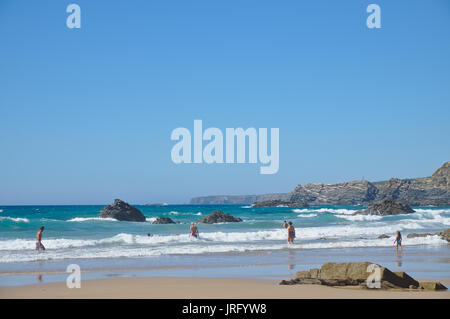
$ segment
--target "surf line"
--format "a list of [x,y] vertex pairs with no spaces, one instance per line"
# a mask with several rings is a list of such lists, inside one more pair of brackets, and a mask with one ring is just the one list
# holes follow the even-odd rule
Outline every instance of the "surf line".
[[[247,163],[254,164],[259,162],[267,166],[260,165],[260,174],[276,174],[279,169],[279,128],[270,128],[270,155],[268,148],[268,128],[262,128],[256,129],[252,127],[245,130],[242,128],[226,128],[225,133],[225,151],[224,148],[224,135],[221,129],[214,127],[207,128],[203,133],[203,125],[202,120],[194,120],[194,132],[193,137],[189,129],[182,127],[174,129],[171,134],[171,140],[178,141],[173,147],[171,151],[171,159],[175,164],[186,163],[195,163],[199,164],[203,163],[212,164],[214,163],[221,164]],[[204,148],[203,141],[210,141]],[[247,144],[248,139],[248,149],[246,148]]]

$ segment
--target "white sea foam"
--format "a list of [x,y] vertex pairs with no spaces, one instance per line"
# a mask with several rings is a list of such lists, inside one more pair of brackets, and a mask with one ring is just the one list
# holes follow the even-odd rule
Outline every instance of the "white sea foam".
[[155,217],[147,217],[146,220],[148,222],[153,222],[157,220],[157,218]]
[[[207,245],[195,239],[184,245],[166,246],[141,247],[115,246],[113,250],[109,247],[95,247],[88,249],[81,247],[74,247],[69,250],[49,250],[39,253],[31,250],[16,252],[10,252],[0,255],[0,262],[7,262],[30,261],[54,259],[95,258],[160,256],[161,255],[220,253],[227,252],[240,252],[260,250],[276,250],[288,248],[284,242],[260,245],[249,243]],[[372,247],[392,247],[393,243],[391,239],[366,239],[358,240],[331,242],[325,242],[303,243],[298,240],[296,244],[288,246],[291,248],[298,249],[316,249],[339,248]],[[423,245],[440,245],[448,243],[437,236],[428,236],[430,237],[406,239],[402,242],[404,246]]]
[[[358,238],[364,236],[375,237],[382,234],[393,234],[397,231],[413,230],[424,228],[418,221],[402,220],[394,224],[390,225],[382,223],[368,227],[349,225],[342,225],[319,227],[297,227],[297,237],[303,240],[315,240],[321,238],[347,240],[350,238]],[[139,245],[150,246],[171,244],[169,245],[184,244],[194,240],[186,234],[176,235],[156,235],[152,236],[134,235],[125,233],[121,233],[112,237],[100,239],[88,239],[48,238],[43,241],[44,245],[50,249],[62,249],[80,247],[130,245]],[[195,242],[202,243],[222,244],[225,243],[248,243],[253,242],[263,246],[263,241],[284,241],[286,238],[286,229],[273,229],[268,230],[241,232],[200,232],[200,239]],[[0,251],[10,250],[8,251],[34,249],[34,241],[26,239],[0,240]]]
[[316,214],[313,213],[309,214],[301,214],[296,217],[305,218],[310,218],[315,217],[318,215]]
[[4,210],[0,209],[0,213],[4,212],[2,211]]
[[426,213],[435,214],[450,213],[450,208],[442,209],[426,209],[416,208],[414,209],[416,213]]
[[383,216],[373,215],[351,215],[337,214],[336,217],[345,219],[351,221],[372,221],[379,220],[383,218]]
[[22,222],[29,223],[29,219],[25,218],[15,218],[7,216],[3,216],[5,217],[0,217],[0,221],[3,220],[9,220],[15,222]]
[[254,205],[250,205],[246,206],[241,206],[241,208],[252,208],[253,206]]
[[358,210],[342,209],[322,208],[315,209],[313,208],[301,208],[299,209],[293,209],[292,211],[296,213],[322,213],[326,212],[336,214],[352,214]]
[[[320,243],[312,243],[302,244],[298,245],[298,248],[309,249],[334,248],[345,248],[368,247],[392,247],[393,243],[392,239],[388,238],[384,239],[366,239],[347,241],[328,242]],[[405,246],[430,245],[437,245],[446,244],[447,242],[443,240],[438,236],[427,236],[429,237],[414,238],[403,240],[401,245]]]

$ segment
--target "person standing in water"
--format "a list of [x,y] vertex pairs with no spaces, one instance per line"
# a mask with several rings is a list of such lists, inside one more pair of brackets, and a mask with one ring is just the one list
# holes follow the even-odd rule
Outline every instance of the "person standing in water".
[[283,228],[286,229],[288,228],[288,223],[287,225],[286,219],[283,224]]
[[289,221],[289,225],[287,229],[288,231],[288,238],[287,240],[288,244],[293,244],[294,242],[295,234],[295,230],[294,226],[293,226],[291,221]]
[[41,241],[42,239],[42,234],[44,230],[44,226],[41,226],[40,229],[37,234],[36,239],[36,251],[45,250],[45,248]]
[[396,244],[396,249],[398,252],[399,245],[401,250],[402,250],[402,246],[401,241],[402,243],[402,237],[400,231],[397,231],[396,236],[394,243]]
[[198,228],[197,227],[194,222],[192,222],[190,228],[190,233],[192,237],[197,238],[198,238],[199,234]]

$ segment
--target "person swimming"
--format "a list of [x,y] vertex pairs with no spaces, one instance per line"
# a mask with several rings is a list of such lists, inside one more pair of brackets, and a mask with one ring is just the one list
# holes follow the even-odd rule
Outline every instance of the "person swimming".
[[399,245],[401,250],[402,250],[402,246],[401,241],[402,243],[402,237],[400,231],[397,231],[396,233],[396,237],[394,241],[395,245],[396,243],[396,249],[398,250]]
[[289,221],[288,225],[289,225],[287,229],[288,231],[288,237],[287,242],[288,244],[292,244],[294,243],[295,233],[295,229],[291,221]]
[[44,230],[44,226],[40,226],[40,229],[37,234],[36,239],[36,251],[45,250],[45,248],[41,241],[42,239],[42,234]]
[[195,238],[198,238],[199,236],[199,232],[197,227],[194,222],[192,222],[190,228],[190,235]]

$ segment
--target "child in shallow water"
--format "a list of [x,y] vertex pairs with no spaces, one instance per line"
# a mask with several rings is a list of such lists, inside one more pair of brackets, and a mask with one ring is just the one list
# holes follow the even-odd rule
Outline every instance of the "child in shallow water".
[[399,245],[401,250],[402,250],[402,248],[401,241],[402,243],[402,237],[400,231],[397,231],[396,236],[394,243],[396,244],[396,248],[398,251]]
[[292,244],[294,243],[295,233],[295,229],[291,221],[289,221],[288,225],[289,225],[287,229],[288,231],[288,238],[287,240],[288,244]]

